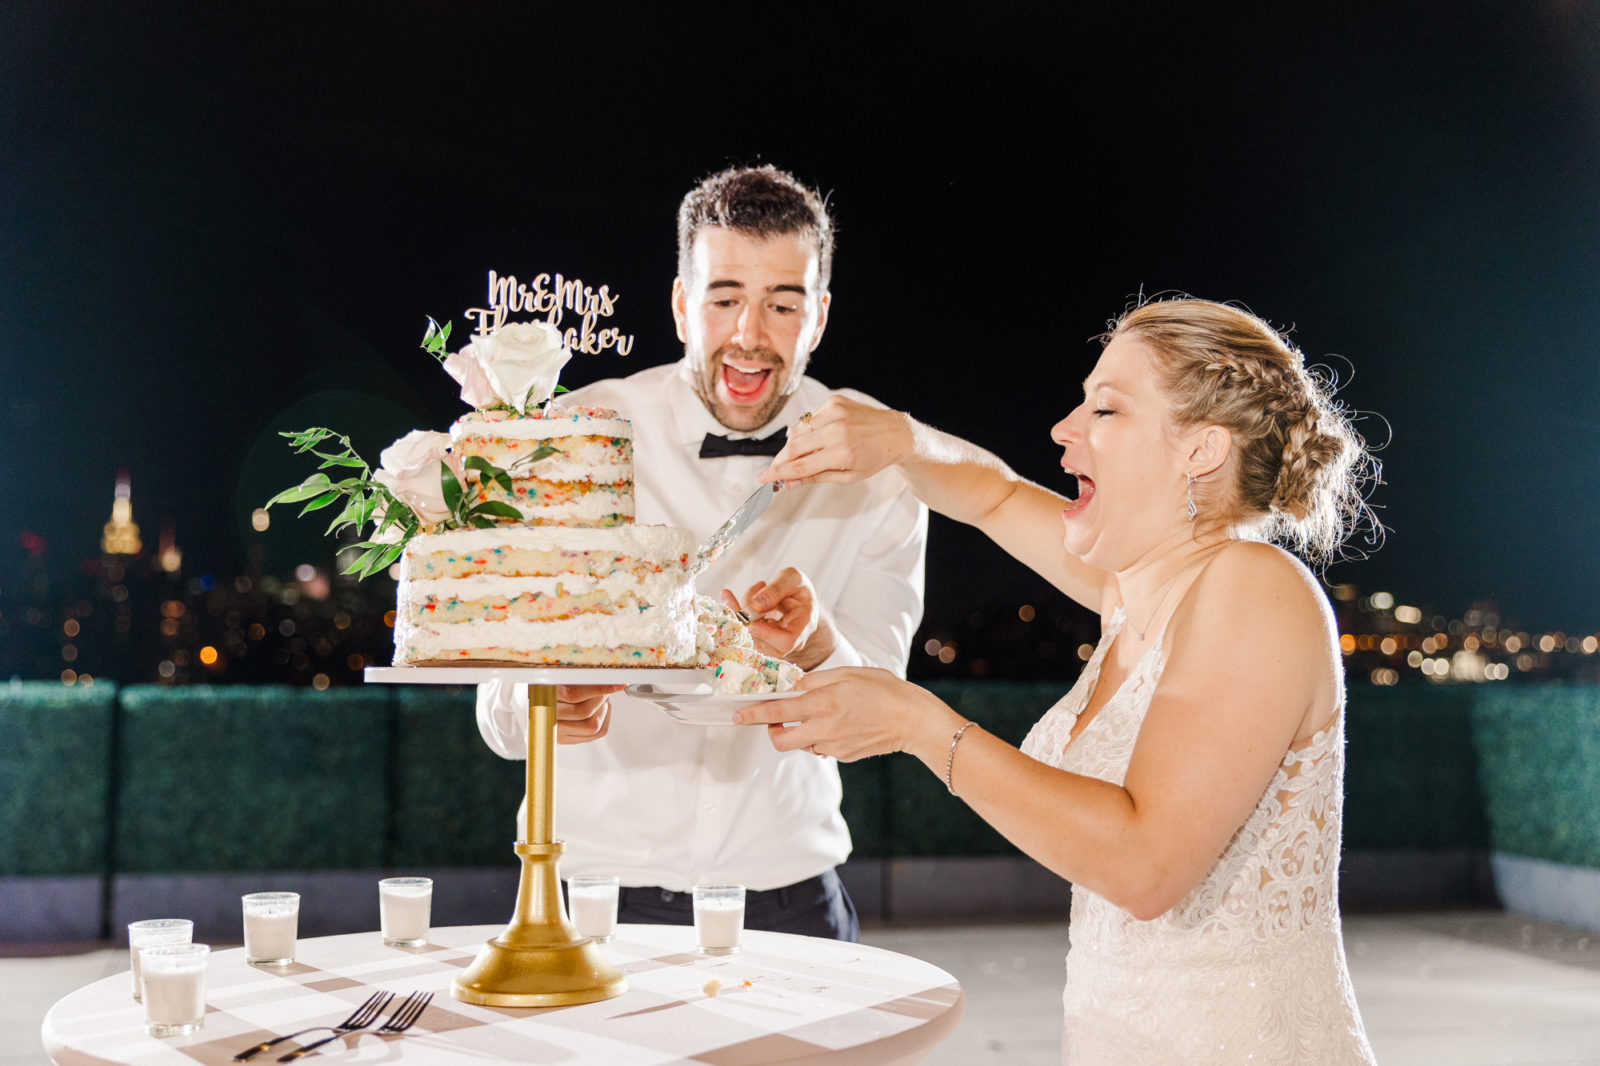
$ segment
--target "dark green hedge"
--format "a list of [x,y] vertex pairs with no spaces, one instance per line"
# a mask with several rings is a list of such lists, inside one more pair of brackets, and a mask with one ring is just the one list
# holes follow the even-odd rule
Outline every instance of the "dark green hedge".
[[377,867],[385,860],[389,782],[391,693],[380,687],[338,689],[321,693],[287,686],[165,688],[140,686],[125,689],[115,832],[117,870],[128,872],[327,869]]
[[476,726],[474,690],[470,687],[423,685],[395,686],[398,703],[398,727],[396,735],[394,834],[391,867],[405,867],[502,865],[514,862],[513,846],[517,837],[517,809],[525,790],[526,762],[502,759],[485,745]]
[[1485,796],[1490,839],[1494,850],[1560,863],[1600,868],[1600,688],[1543,685],[1512,688],[1493,686],[1483,692],[1473,708],[1472,725]]
[[[495,757],[478,737],[470,687],[378,685],[325,692],[273,687],[67,687],[43,682],[0,685],[0,877],[104,873],[466,866],[510,864],[524,764]],[[1474,686],[1376,688],[1355,684],[1348,700],[1345,848],[1495,850],[1600,869],[1600,687]],[[894,755],[843,765],[846,813],[860,858],[1015,852],[910,756]],[[941,682],[930,687],[965,716],[1015,744],[1065,689],[1057,683]]]
[[55,682],[0,682],[0,876],[64,876],[101,873],[109,868],[108,843],[113,715],[116,688],[108,683],[68,687]]
[[1404,849],[1486,848],[1489,838],[1471,723],[1473,702],[1488,691],[1484,686],[1390,687],[1359,685],[1350,688],[1346,725],[1347,754],[1344,833],[1345,848],[1367,850]]

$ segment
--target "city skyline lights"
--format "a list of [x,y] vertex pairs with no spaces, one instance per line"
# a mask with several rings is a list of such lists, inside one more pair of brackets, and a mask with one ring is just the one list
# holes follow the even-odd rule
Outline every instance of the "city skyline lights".
[[[364,583],[312,562],[298,563],[289,575],[264,574],[255,568],[221,580],[211,573],[182,575],[183,555],[170,520],[164,519],[157,549],[148,556],[131,508],[131,477],[119,470],[99,557],[83,560],[75,575],[51,574],[42,540],[25,533],[19,544],[33,566],[21,589],[0,587],[0,676],[86,685],[105,679],[126,683],[286,683],[322,689],[361,681],[363,667],[391,661],[396,567]],[[1403,601],[1386,589],[1364,594],[1355,584],[1339,583],[1327,589],[1339,624],[1339,641],[1349,679],[1384,687],[1405,683],[1490,683],[1522,678],[1600,678],[1600,634],[1529,630],[1503,622],[1493,601],[1477,602],[1454,617]],[[907,673],[916,681],[943,678],[1072,680],[1092,654],[1099,635],[1096,617],[1056,596],[1047,601],[992,605],[923,619]],[[250,518],[257,536],[270,532],[271,518],[260,508]]]

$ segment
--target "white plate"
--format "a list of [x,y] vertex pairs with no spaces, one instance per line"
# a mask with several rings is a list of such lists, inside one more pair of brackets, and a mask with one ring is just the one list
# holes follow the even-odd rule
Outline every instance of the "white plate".
[[733,725],[733,714],[742,707],[769,701],[793,698],[803,694],[797,690],[776,693],[726,694],[713,693],[703,687],[697,691],[691,687],[672,685],[633,685],[626,690],[629,694],[651,703],[675,720],[686,724],[701,725]]

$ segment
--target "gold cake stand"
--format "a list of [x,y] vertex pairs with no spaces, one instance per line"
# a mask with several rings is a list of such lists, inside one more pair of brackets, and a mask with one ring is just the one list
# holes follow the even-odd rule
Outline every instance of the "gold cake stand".
[[554,837],[556,689],[558,684],[707,684],[713,675],[710,670],[631,668],[624,669],[485,666],[367,667],[367,682],[462,685],[494,680],[528,684],[526,815],[523,838],[513,845],[522,867],[513,917],[504,932],[486,942],[474,961],[453,979],[452,995],[457,999],[479,1005],[531,1008],[579,1004],[612,998],[626,991],[627,979],[605,959],[591,939],[577,934],[562,908],[557,867],[565,845]]

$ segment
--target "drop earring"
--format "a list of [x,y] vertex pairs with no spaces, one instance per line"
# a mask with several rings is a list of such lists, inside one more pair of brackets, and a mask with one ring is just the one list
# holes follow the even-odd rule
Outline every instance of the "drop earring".
[[1187,479],[1187,488],[1186,513],[1188,521],[1192,523],[1195,519],[1197,514],[1197,509],[1193,494],[1193,487],[1195,480],[1192,475],[1186,475]]

